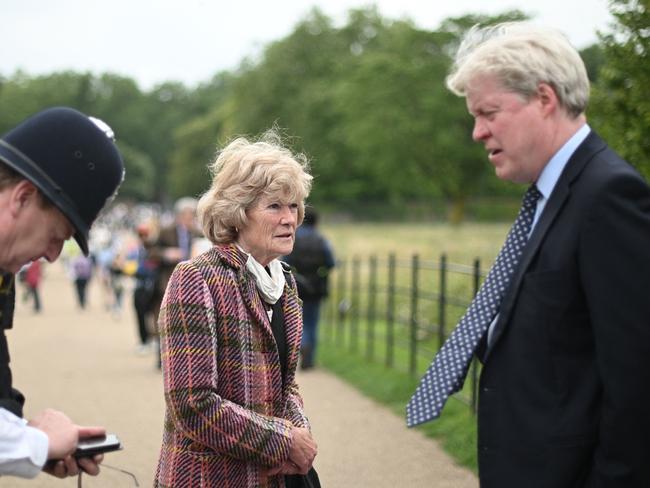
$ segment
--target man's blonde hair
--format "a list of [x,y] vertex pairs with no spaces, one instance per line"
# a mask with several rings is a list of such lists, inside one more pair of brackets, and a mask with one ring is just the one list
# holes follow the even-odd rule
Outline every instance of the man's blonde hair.
[[560,31],[534,25],[528,22],[508,22],[486,27],[475,26],[469,30],[458,49],[452,69],[446,80],[448,88],[458,96],[465,96],[470,85],[477,76],[483,75],[494,76],[504,88],[529,99],[536,94],[540,83],[546,83],[554,89],[560,104],[570,116],[576,117],[585,112],[588,103],[590,86],[585,66],[578,52]]

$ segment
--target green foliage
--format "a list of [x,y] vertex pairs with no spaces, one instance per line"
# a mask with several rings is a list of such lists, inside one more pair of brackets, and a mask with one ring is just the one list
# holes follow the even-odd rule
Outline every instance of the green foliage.
[[582,58],[586,68],[589,79],[592,84],[597,82],[599,77],[600,71],[605,63],[605,54],[602,46],[595,44],[580,51],[581,58]]
[[349,47],[344,35],[332,27],[330,19],[315,9],[288,37],[270,44],[257,64],[245,63],[242,67],[238,79],[234,82],[229,105],[234,110],[229,110],[230,120],[227,124],[234,133],[257,134],[276,123],[294,137],[294,149],[312,157],[312,171],[316,178],[313,196],[317,201],[328,197],[347,202],[357,194],[358,180],[346,169],[346,177],[342,177],[341,169],[351,160],[348,149],[341,137],[340,115],[335,106],[337,84],[344,75],[346,62],[350,58]]
[[[350,11],[346,26],[335,28],[330,20],[316,9],[287,37],[268,46],[257,63],[243,63],[238,78],[233,82],[229,106],[237,108],[224,114],[229,118],[224,124],[236,133],[256,134],[276,122],[294,136],[295,148],[312,156],[312,171],[316,178],[311,201],[315,204],[355,205],[362,202],[366,206],[380,203],[399,208],[411,203],[424,202],[436,196],[459,202],[487,188],[494,177],[481,148],[470,140],[472,122],[463,100],[454,96],[445,88],[444,81],[455,45],[464,28],[459,20],[450,31],[432,32],[418,30],[410,21],[390,21],[381,17],[374,7]],[[516,18],[521,13],[505,13],[504,18]],[[492,184],[491,190],[503,193],[502,187]],[[489,21],[491,18],[477,17],[473,21]]]
[[638,168],[646,177],[650,177],[650,100],[647,95],[650,84],[650,6],[647,0],[610,0],[610,9],[617,22],[611,34],[601,35],[605,59],[592,98],[590,114],[592,124],[620,154]]
[[[353,218],[447,218],[456,223],[466,218],[493,218],[507,213],[498,208],[476,206],[476,201],[518,195],[520,189],[496,179],[480,145],[471,141],[472,122],[463,100],[447,91],[444,81],[460,37],[474,24],[526,19],[528,15],[515,9],[495,16],[469,15],[444,20],[436,31],[421,30],[408,20],[392,20],[382,17],[374,6],[349,11],[347,21],[339,27],[316,7],[287,36],[267,45],[256,59],[245,59],[235,71],[220,73],[192,90],[178,83],[163,83],[144,93],[131,78],[109,73],[99,74],[64,72],[35,77],[19,72],[0,79],[0,133],[5,131],[30,114],[52,105],[68,105],[105,120],[114,130],[127,162],[127,178],[121,197],[152,199],[164,204],[180,196],[201,194],[209,185],[207,166],[218,148],[236,135],[256,136],[275,124],[285,130],[292,148],[311,157],[311,171],[315,178],[310,203]],[[592,80],[599,80],[593,109],[594,125],[617,144],[620,151],[640,167],[648,164],[648,103],[641,94],[647,83],[647,37],[643,39],[644,12],[638,9],[620,16],[629,30],[622,36],[605,37],[606,49],[596,45],[582,51]],[[619,1],[622,6],[635,2]]]
[[[218,77],[192,91],[177,83],[165,83],[144,94],[132,79],[109,73],[97,76],[86,73],[62,72],[45,76],[31,77],[19,72],[3,80],[0,86],[0,132],[5,132],[28,116],[49,106],[66,105],[100,118],[109,124],[115,132],[118,145],[122,150],[126,165],[126,179],[119,194],[119,198],[165,201],[169,199],[169,164],[172,152],[176,149],[174,132],[189,121],[205,116],[220,99],[219,95],[226,90],[222,78]],[[171,173],[186,176],[191,166],[184,165]],[[203,173],[197,179],[204,179]]]
[[92,108],[96,96],[93,84],[94,78],[88,74],[79,74],[67,71],[33,78],[19,71],[11,77],[5,79],[0,90],[0,133],[4,133],[28,116],[47,107],[62,105],[70,105],[82,110]]
[[119,190],[118,194],[120,199],[129,199],[135,201],[153,201],[155,196],[155,180],[154,175],[156,170],[151,160],[148,155],[131,146],[126,143],[117,143],[123,158],[125,167],[125,179]]
[[196,118],[175,130],[173,134],[173,141],[175,148],[171,156],[169,182],[171,193],[176,198],[184,195],[197,196],[204,192],[209,186],[210,177],[207,168],[216,149],[216,139],[222,126],[222,119],[220,110],[216,110],[200,118]]
[[349,11],[348,21],[340,28],[316,8],[286,37],[269,44],[257,60],[245,60],[235,72],[218,74],[211,80],[192,91],[177,83],[164,83],[144,94],[132,79],[109,73],[96,75],[67,72],[32,78],[20,72],[0,83],[0,130],[9,128],[28,115],[50,105],[69,105],[104,119],[114,129],[127,161],[127,182],[120,195],[135,198],[150,198],[164,203],[181,195],[198,195],[208,187],[207,166],[217,147],[235,135],[256,135],[276,124],[285,129],[295,150],[310,155],[315,182],[311,202],[326,204],[339,211],[349,208],[394,208],[398,212],[428,204],[432,198],[453,202],[459,216],[469,196],[504,192],[495,179],[480,147],[470,142],[471,122],[463,101],[446,91],[444,80],[457,39],[472,21],[491,21],[485,17],[467,17],[449,21],[441,31],[422,31],[406,20],[392,21],[382,18],[375,7]]
[[[351,149],[352,159],[346,168],[366,184],[359,191],[365,201],[385,201],[392,203],[425,199],[437,195],[453,196],[445,182],[454,179],[454,170],[460,166],[447,164],[449,155],[441,127],[450,128],[469,120],[462,101],[450,95],[444,87],[443,80],[449,63],[448,59],[440,54],[447,39],[434,33],[421,32],[404,22],[396,22],[389,25],[373,26],[373,42],[354,44],[357,59],[338,91],[335,103],[342,116],[341,125],[345,143]],[[474,166],[478,166],[478,158],[473,158]]]

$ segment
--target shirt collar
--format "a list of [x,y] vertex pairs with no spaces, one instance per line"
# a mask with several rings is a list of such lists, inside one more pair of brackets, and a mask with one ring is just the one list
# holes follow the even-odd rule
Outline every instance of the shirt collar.
[[588,124],[584,124],[554,155],[543,169],[536,183],[537,188],[545,199],[549,198],[558,180],[570,158],[578,147],[586,138],[591,130]]

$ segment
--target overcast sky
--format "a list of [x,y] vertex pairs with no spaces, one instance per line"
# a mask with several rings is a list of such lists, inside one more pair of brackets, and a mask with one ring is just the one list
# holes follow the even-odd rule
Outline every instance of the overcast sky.
[[582,48],[596,42],[596,30],[609,32],[612,19],[605,0],[450,0],[379,0],[372,2],[355,0],[103,0],[2,0],[0,42],[3,51],[0,60],[0,74],[7,76],[21,69],[32,75],[68,69],[101,73],[108,71],[134,78],[143,89],[149,89],[159,82],[175,80],[190,86],[209,79],[218,71],[235,69],[243,58],[256,55],[266,43],[287,36],[313,6],[318,6],[339,25],[345,23],[347,10],[375,3],[382,16],[393,19],[409,17],[421,28],[436,29],[444,18],[472,13],[499,13],[516,7],[533,16],[534,21],[552,26],[563,31],[577,48]]

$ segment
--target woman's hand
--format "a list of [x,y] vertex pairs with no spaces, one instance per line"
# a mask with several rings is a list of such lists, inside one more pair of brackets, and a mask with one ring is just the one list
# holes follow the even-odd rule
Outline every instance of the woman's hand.
[[290,447],[288,463],[289,462],[294,465],[297,470],[297,473],[284,473],[287,474],[306,474],[312,466],[314,458],[316,457],[317,451],[317,445],[313,439],[309,430],[305,428],[300,428],[294,427],[292,430],[292,442]]
[[265,477],[271,477],[279,474],[284,475],[299,474],[300,472],[298,467],[291,461],[288,460],[279,466],[265,470],[262,470],[262,475]]
[[269,477],[277,475],[306,474],[312,466],[315,457],[317,453],[317,446],[308,429],[292,427],[292,441],[289,453],[289,459],[282,464],[278,466],[262,471],[262,476]]

